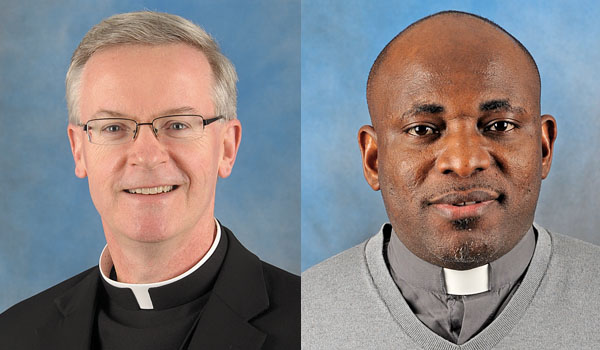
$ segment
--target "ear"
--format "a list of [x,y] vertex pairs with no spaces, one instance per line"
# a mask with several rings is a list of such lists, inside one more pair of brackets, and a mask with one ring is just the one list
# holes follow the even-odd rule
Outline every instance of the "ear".
[[87,175],[86,167],[83,155],[83,143],[86,142],[84,133],[82,133],[80,127],[69,123],[67,130],[73,157],[75,164],[75,175],[80,178],[85,178]]
[[377,136],[373,127],[369,125],[364,125],[359,129],[358,136],[358,141],[361,152],[364,177],[374,191],[378,191],[380,187],[378,176],[378,157]]
[[225,129],[223,132],[223,152],[219,163],[218,174],[221,178],[225,178],[230,175],[233,167],[241,140],[242,132],[241,122],[237,119],[233,119],[226,122]]
[[557,127],[556,120],[550,115],[541,115],[541,132],[542,154],[542,179],[544,179],[548,176],[551,166],[553,155],[553,151],[554,143],[556,139],[557,135]]

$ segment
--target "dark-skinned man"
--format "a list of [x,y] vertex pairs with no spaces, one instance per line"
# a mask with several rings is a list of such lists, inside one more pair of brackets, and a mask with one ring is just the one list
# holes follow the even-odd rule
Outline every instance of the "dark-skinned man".
[[367,101],[373,126],[362,126],[358,135],[365,178],[373,190],[380,190],[390,222],[370,239],[306,271],[302,277],[302,349],[588,349],[600,345],[600,323],[599,268],[600,248],[548,231],[533,222],[542,179],[546,178],[550,170],[557,127],[554,117],[540,114],[540,76],[535,62],[523,45],[503,29],[486,19],[470,14],[451,11],[429,16],[409,26],[386,46],[373,64],[367,84]]

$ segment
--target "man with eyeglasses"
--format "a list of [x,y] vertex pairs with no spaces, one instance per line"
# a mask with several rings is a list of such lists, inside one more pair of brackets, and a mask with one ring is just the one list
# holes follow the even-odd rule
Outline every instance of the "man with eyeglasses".
[[107,244],[100,257],[99,265],[13,307],[0,316],[0,349],[299,349],[299,278],[261,261],[238,242],[232,232],[214,218],[215,187],[218,177],[227,177],[232,171],[241,137],[241,124],[236,118],[236,71],[205,30],[180,17],[157,12],[138,12],[116,15],[104,20],[88,32],[73,55],[66,79],[69,119],[68,134],[78,177],[88,178],[91,197],[101,217]]

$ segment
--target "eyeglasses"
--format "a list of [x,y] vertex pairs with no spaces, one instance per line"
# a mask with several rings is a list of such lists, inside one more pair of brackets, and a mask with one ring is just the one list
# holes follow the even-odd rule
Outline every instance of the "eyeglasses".
[[196,139],[202,136],[205,126],[225,117],[219,116],[213,118],[207,119],[199,115],[169,115],[156,118],[149,123],[139,123],[135,120],[124,118],[105,118],[93,119],[82,125],[84,130],[87,134],[90,143],[102,145],[114,145],[127,143],[135,140],[139,132],[139,127],[143,125],[150,125],[154,134],[159,140],[164,137],[165,139],[188,140]]

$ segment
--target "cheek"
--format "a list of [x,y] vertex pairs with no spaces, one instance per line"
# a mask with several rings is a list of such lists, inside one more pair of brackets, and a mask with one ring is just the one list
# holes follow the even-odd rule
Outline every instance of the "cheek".
[[399,187],[403,187],[405,191],[413,191],[425,181],[433,163],[434,156],[432,150],[425,148],[415,149],[410,147],[406,147],[402,142],[402,137],[394,134],[386,137],[381,148],[380,161],[379,165],[383,174],[384,182],[390,180]]
[[215,181],[217,176],[218,166],[218,153],[210,142],[206,141],[202,142],[198,142],[181,149],[177,152],[173,152],[172,158],[179,169],[190,179],[190,187],[193,189],[201,189]]
[[193,190],[202,189],[207,186],[207,184],[212,176],[213,168],[208,158],[204,155],[201,156],[197,155],[191,155],[195,158],[187,158],[185,162],[178,162],[179,166],[178,166],[185,175],[189,178],[190,184],[190,188]]
[[513,154],[514,162],[514,168],[524,174],[528,174],[534,177],[539,181],[541,181],[542,162],[541,164],[542,154],[541,137],[539,133],[532,131],[527,134],[525,139],[518,145],[512,147],[509,151]]
[[90,189],[98,188],[110,187],[112,183],[111,179],[118,175],[121,169],[123,169],[126,162],[126,158],[124,152],[120,152],[115,149],[96,149],[84,152],[84,155]]
[[528,207],[535,206],[538,197],[541,184],[541,174],[542,170],[541,163],[541,144],[536,141],[538,136],[534,134],[529,134],[526,139],[503,148],[501,151],[496,152],[495,158],[504,172],[513,189],[512,201],[520,207]]
[[390,205],[397,207],[404,206],[408,208],[415,208],[413,201],[418,204],[419,200],[417,195],[421,186],[425,181],[428,175],[431,170],[433,154],[427,150],[421,150],[417,151],[404,148],[400,146],[392,144],[384,145],[384,150],[380,157],[379,168],[380,182],[384,199],[388,201]]
[[123,152],[107,149],[93,149],[83,153],[85,160],[89,190],[91,199],[101,216],[107,215],[114,204],[116,193],[117,182],[124,170],[124,166],[126,159]]

